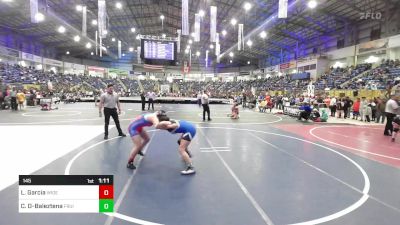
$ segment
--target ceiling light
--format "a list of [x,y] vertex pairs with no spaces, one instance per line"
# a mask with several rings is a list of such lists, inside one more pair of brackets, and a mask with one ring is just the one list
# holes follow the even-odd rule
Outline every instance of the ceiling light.
[[133,47],[129,47],[129,51],[132,52],[133,52],[134,48]]
[[198,50],[196,53],[196,56],[200,56],[200,52]]
[[186,49],[190,49],[191,47],[192,46],[188,45],[187,44]]
[[107,29],[106,31],[105,29],[103,32],[104,35],[107,35],[108,33]]
[[246,44],[250,47],[252,46],[253,42],[250,40],[248,40]]
[[252,7],[251,3],[247,2],[245,2],[243,6],[246,11],[250,10]]
[[92,25],[97,25],[97,20],[92,20]]
[[114,42],[117,40],[114,38],[111,39],[113,43]]
[[230,52],[229,55],[230,57],[234,57],[234,53],[232,52]]
[[185,49],[185,54],[188,54],[189,53],[189,49]]
[[308,5],[309,8],[313,9],[317,6],[317,2],[314,0],[310,0],[307,5]]
[[71,53],[68,51],[67,50],[66,55],[69,55]]
[[138,40],[140,40],[140,35],[137,35],[136,38]]
[[116,2],[115,7],[118,9],[122,9],[122,3],[120,2]]
[[86,45],[86,48],[90,49],[92,47],[91,43],[88,42]]
[[228,61],[231,63],[234,61],[232,60]]
[[39,12],[35,14],[35,18],[36,22],[40,22],[44,21],[45,17],[42,13]]
[[162,34],[162,38],[166,38],[166,34]]
[[226,36],[227,32],[226,30],[223,30],[222,33],[223,36]]
[[263,31],[260,33],[260,37],[264,39],[266,38],[267,34],[265,31]]
[[80,41],[80,37],[81,36],[78,35],[74,36],[74,40],[75,42],[79,42]]
[[189,44],[192,44],[193,42],[190,38],[188,41]]
[[81,5],[77,5],[76,8],[77,11],[82,11],[83,7]]
[[94,55],[93,51],[92,53],[91,51],[91,55]]
[[210,44],[209,48],[212,49],[214,49],[214,45],[212,44]]
[[247,61],[247,63],[249,66],[251,62],[249,61]]
[[123,53],[122,55],[124,58],[125,54],[125,53]]
[[205,11],[203,10],[199,10],[199,15],[200,17],[204,17],[205,15]]
[[66,29],[64,26],[59,26],[61,27],[58,27],[57,31],[60,33],[65,33]]
[[196,36],[196,34],[194,32],[192,33],[191,34],[191,35],[194,39]]
[[164,20],[165,18],[164,14],[163,16],[162,14],[160,17],[161,20]]
[[131,30],[132,33],[135,33],[136,32],[136,28],[132,27]]
[[234,18],[232,18],[230,22],[231,24],[231,25],[235,26],[237,24],[237,20]]

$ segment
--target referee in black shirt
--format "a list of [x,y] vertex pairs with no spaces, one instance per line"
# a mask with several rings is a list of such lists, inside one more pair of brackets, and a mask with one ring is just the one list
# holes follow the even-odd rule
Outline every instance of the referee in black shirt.
[[[106,141],[108,138],[108,128],[110,119],[110,115],[112,117],[119,133],[119,136],[126,137],[126,135],[122,132],[118,116],[121,112],[121,108],[118,94],[114,92],[113,84],[109,84],[107,87],[107,92],[101,95],[100,99],[99,108],[100,115],[101,115],[101,111],[104,106],[105,127],[105,131],[104,138]],[[118,107],[118,112],[117,110]]]

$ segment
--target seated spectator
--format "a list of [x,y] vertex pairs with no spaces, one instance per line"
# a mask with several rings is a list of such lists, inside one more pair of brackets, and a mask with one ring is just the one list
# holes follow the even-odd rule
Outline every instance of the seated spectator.
[[267,104],[265,100],[260,100],[259,103],[259,107],[258,105],[259,109],[259,112],[265,112],[266,110],[266,108]]
[[270,100],[267,102],[266,109],[269,109],[270,112],[270,114],[274,106],[274,102],[273,104],[272,100]]
[[305,119],[307,121],[309,118],[312,111],[312,110],[308,103],[305,103],[304,105],[299,108],[300,112],[298,119],[299,120]]
[[315,122],[321,122],[321,116],[318,110],[317,109],[313,109],[311,114],[310,115],[310,119]]
[[327,122],[327,121],[329,117],[329,116],[325,109],[320,110],[322,111],[321,120],[321,122]]

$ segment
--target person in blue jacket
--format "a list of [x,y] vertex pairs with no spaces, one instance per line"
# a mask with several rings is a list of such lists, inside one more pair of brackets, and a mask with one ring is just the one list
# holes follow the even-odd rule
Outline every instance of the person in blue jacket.
[[300,109],[300,113],[298,119],[298,120],[302,120],[303,118],[307,121],[309,118],[312,111],[312,110],[309,104],[308,103],[304,103],[304,105],[300,106],[299,111]]

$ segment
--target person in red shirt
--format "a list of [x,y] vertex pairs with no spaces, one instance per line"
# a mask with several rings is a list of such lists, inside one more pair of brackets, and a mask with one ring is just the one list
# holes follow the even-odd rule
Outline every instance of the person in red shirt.
[[361,102],[360,98],[357,98],[357,101],[354,102],[353,109],[353,118],[351,119],[356,119],[357,121],[359,114],[360,116],[359,109],[360,111],[360,106]]

